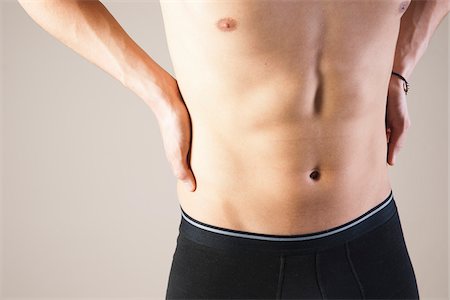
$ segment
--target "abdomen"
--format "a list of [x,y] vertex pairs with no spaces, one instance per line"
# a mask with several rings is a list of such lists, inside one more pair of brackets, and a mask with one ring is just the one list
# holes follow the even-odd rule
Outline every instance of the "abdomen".
[[[277,2],[276,7],[273,1],[247,2],[243,1],[170,5],[163,6],[167,37],[177,80],[184,100],[191,116],[192,132],[191,166],[197,182],[197,190],[192,193],[179,186],[178,191],[180,203],[189,215],[202,221],[224,227],[271,233],[305,232],[338,224],[384,198],[389,190],[386,159],[387,144],[384,123],[387,89],[400,17],[395,10],[395,1],[358,1],[325,6],[321,1]],[[219,31],[215,22],[225,16],[236,18],[236,28],[231,31]],[[314,172],[320,176],[309,176]]]

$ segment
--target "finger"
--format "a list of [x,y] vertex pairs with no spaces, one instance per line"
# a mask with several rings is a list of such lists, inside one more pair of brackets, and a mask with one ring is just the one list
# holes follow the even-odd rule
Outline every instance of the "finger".
[[192,169],[190,165],[191,153],[191,147],[188,152],[186,161],[186,166],[188,170],[190,175],[189,175],[191,179],[191,187],[190,191],[192,192],[196,190],[196,180],[194,175],[192,171]]
[[391,130],[392,129],[388,128],[386,130],[386,135],[387,143],[389,143],[391,134]]
[[187,162],[187,159],[177,159],[174,165],[174,170],[176,177],[184,183],[186,187],[190,192],[194,191],[196,186],[195,183],[195,178],[192,171]]
[[388,154],[387,161],[391,166],[395,164],[397,156],[399,152],[404,145],[404,143],[406,139],[406,128],[399,129],[395,128],[390,129],[390,133],[388,145]]
[[192,192],[195,191],[196,187],[196,183],[195,178],[191,169],[190,168],[188,169],[189,177],[188,175],[189,179],[186,184],[186,182],[185,181],[186,187],[187,185],[188,190]]

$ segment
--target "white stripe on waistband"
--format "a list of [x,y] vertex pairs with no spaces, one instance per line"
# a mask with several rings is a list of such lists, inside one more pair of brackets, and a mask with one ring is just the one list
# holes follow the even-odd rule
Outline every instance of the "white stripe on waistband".
[[331,235],[347,229],[363,221],[379,211],[385,207],[391,202],[393,197],[392,191],[388,200],[382,205],[368,214],[361,218],[340,228],[326,232],[318,234],[308,236],[294,237],[275,237],[263,236],[256,234],[249,234],[233,232],[228,231],[215,228],[208,227],[191,220],[181,210],[182,217],[188,222],[193,225],[197,227],[208,231],[231,236],[262,240],[277,241],[298,241],[314,239],[323,237]]

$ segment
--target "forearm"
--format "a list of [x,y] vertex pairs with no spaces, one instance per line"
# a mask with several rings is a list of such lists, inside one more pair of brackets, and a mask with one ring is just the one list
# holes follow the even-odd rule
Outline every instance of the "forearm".
[[34,21],[50,34],[67,46],[114,77],[140,97],[153,109],[157,101],[163,101],[160,96],[158,81],[162,68],[147,55],[129,36],[100,1],[59,0],[30,1],[18,0],[21,5]]
[[433,34],[440,23],[448,13],[450,8],[450,0],[412,0],[408,8],[402,17],[397,43],[393,66],[393,71],[400,73],[406,78],[409,79],[412,72],[418,62],[425,52]]

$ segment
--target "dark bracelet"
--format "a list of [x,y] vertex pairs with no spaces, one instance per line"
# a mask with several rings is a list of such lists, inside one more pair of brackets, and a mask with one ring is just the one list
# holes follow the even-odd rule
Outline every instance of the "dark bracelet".
[[403,80],[403,88],[405,92],[406,96],[408,94],[409,86],[409,84],[407,80],[400,74],[392,71],[392,74],[397,76],[398,77]]

